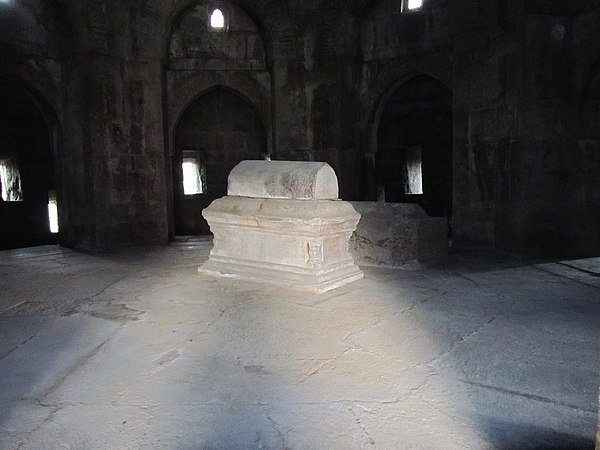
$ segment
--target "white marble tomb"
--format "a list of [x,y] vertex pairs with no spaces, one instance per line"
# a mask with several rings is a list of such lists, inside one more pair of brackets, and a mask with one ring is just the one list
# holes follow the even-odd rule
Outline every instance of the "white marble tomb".
[[214,202],[202,212],[214,235],[214,242],[208,261],[199,268],[199,272],[217,276],[237,278],[295,287],[319,293],[325,292],[362,278],[364,273],[355,265],[349,250],[349,240],[360,219],[360,215],[350,203],[338,199],[338,181],[334,170],[326,163],[316,162],[264,161],[243,161],[231,171],[228,181],[228,195]]

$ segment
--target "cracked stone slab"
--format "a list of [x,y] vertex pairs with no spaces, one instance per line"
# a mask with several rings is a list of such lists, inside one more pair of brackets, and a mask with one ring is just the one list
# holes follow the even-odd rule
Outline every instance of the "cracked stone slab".
[[[351,449],[374,448],[592,448],[598,419],[597,406],[600,371],[600,298],[592,272],[595,262],[577,262],[578,267],[533,265],[526,262],[463,257],[446,266],[427,269],[365,269],[365,278],[326,294],[309,294],[256,283],[196,276],[196,264],[206,260],[210,246],[184,240],[170,247],[138,249],[94,256],[50,247],[0,259],[0,280],[18,314],[0,309],[0,448],[40,449],[51,448],[314,448]],[[65,305],[73,309],[66,316]]]
[[[21,399],[42,398],[62,383],[74,369],[85,363],[87,358],[101,345],[113,335],[118,328],[117,324],[85,316],[62,317],[58,316],[42,322],[38,321],[30,332],[34,332],[33,338],[28,339],[1,360],[0,369],[0,399]],[[9,330],[13,328],[20,328],[24,325],[19,318],[2,319],[2,330]]]

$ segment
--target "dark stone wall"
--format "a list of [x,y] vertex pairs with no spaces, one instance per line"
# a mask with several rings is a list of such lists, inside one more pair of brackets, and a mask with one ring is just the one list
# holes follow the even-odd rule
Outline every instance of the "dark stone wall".
[[160,59],[164,44],[161,37],[162,17],[148,8],[128,8],[126,4],[115,2],[74,2],[68,4],[66,15],[79,18],[74,24],[72,45],[63,51],[63,87],[65,100],[63,145],[75,176],[69,182],[74,195],[75,213],[72,217],[76,246],[100,250],[129,245],[166,243],[168,222],[166,204],[164,145],[162,99],[162,70]]
[[266,10],[265,26],[273,50],[273,107],[277,120],[274,131],[275,157],[284,160],[308,160],[328,162],[338,174],[341,197],[345,199],[358,199],[361,195],[361,157],[358,145],[356,122],[358,109],[357,96],[360,72],[356,57],[357,20],[350,12],[349,2],[293,2],[288,5],[280,4]]
[[[453,12],[454,60],[454,150],[454,241],[457,247],[476,249],[502,249],[497,243],[497,227],[502,223],[507,224],[511,220],[506,211],[500,210],[500,195],[514,195],[506,188],[497,188],[505,180],[513,181],[514,177],[509,175],[511,164],[506,160],[507,152],[515,151],[518,139],[517,126],[520,114],[518,98],[521,94],[521,87],[523,56],[521,37],[523,12],[518,10],[515,3],[463,1],[464,6]],[[466,17],[461,16],[461,9],[471,11]]]
[[455,243],[462,248],[492,249],[513,254],[544,256],[579,256],[599,254],[600,223],[597,212],[599,204],[592,178],[598,177],[598,154],[582,143],[575,125],[578,98],[586,87],[577,85],[585,58],[577,54],[579,46],[598,49],[598,43],[576,35],[578,23],[582,21],[566,3],[538,2],[515,3],[487,2],[472,25],[455,29],[455,108],[454,112],[455,166]]
[[600,247],[600,184],[599,180],[600,168],[600,44],[600,7],[593,9],[584,9],[583,13],[574,18],[572,26],[572,40],[574,44],[571,58],[575,72],[570,78],[571,84],[568,91],[571,106],[568,117],[570,150],[568,156],[569,189],[572,193],[572,211],[574,227],[570,244],[581,253],[598,255]]
[[[600,1],[427,0],[421,13],[400,14],[400,0],[293,1],[239,0],[232,1],[148,0],[141,2],[50,0],[25,0],[0,4],[0,76],[20,83],[35,95],[48,128],[54,161],[63,243],[98,250],[128,245],[165,243],[175,232],[173,161],[177,126],[188,106],[214,88],[228,88],[248,101],[264,126],[267,151],[276,159],[329,161],[339,175],[341,198],[359,200],[373,197],[372,168],[378,152],[377,134],[384,109],[398,88],[416,76],[429,76],[446,86],[452,95],[453,183],[452,219],[455,247],[460,248],[542,256],[600,255],[600,195],[597,182],[600,171]],[[207,29],[206,11],[216,5],[225,11],[230,30],[221,34]]]
[[61,28],[55,17],[55,12],[48,2],[36,0],[23,0],[16,4],[12,2],[1,2],[0,7],[0,45],[4,51],[10,51],[20,54],[34,55],[39,57],[56,59],[59,55]]
[[0,4],[0,52],[0,75],[21,84],[34,93],[48,124],[54,159],[60,223],[60,240],[63,244],[98,250],[133,244],[166,243],[167,228],[162,109],[161,51],[164,47],[163,14],[148,8],[131,8],[119,2],[66,2],[27,0]]

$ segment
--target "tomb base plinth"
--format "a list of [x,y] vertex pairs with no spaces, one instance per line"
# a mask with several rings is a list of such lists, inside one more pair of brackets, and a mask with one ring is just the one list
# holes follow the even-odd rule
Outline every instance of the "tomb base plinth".
[[362,278],[364,274],[354,263],[348,247],[348,242],[361,216],[350,203],[337,200],[307,200],[239,197],[228,196],[214,201],[203,213],[214,235],[214,242],[208,261],[198,269],[200,273],[294,287],[318,293],[325,292]]

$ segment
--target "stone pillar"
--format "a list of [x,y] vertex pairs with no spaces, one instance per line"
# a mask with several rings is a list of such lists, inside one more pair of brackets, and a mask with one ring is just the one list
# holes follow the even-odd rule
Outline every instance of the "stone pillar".
[[275,159],[301,161],[325,161],[335,169],[339,176],[341,198],[348,200],[359,198],[361,193],[360,171],[362,160],[357,147],[358,137],[357,116],[359,68],[356,55],[356,37],[358,28],[355,19],[344,2],[333,2],[329,5],[317,2],[294,2],[292,9],[270,9],[266,20],[271,36],[273,52],[273,100],[275,127]]
[[156,50],[161,48],[160,33],[145,34],[146,21],[159,19],[146,17],[141,12],[124,4],[121,8],[105,8],[99,3],[87,5],[79,4],[73,5],[73,15],[83,17],[77,24],[78,48],[73,48],[64,63],[66,124],[68,128],[64,130],[66,153],[70,158],[68,169],[75,176],[69,181],[72,192],[71,216],[72,227],[76,230],[73,245],[92,250],[101,250],[134,245],[165,244],[168,238],[162,105],[162,83],[160,55]]

